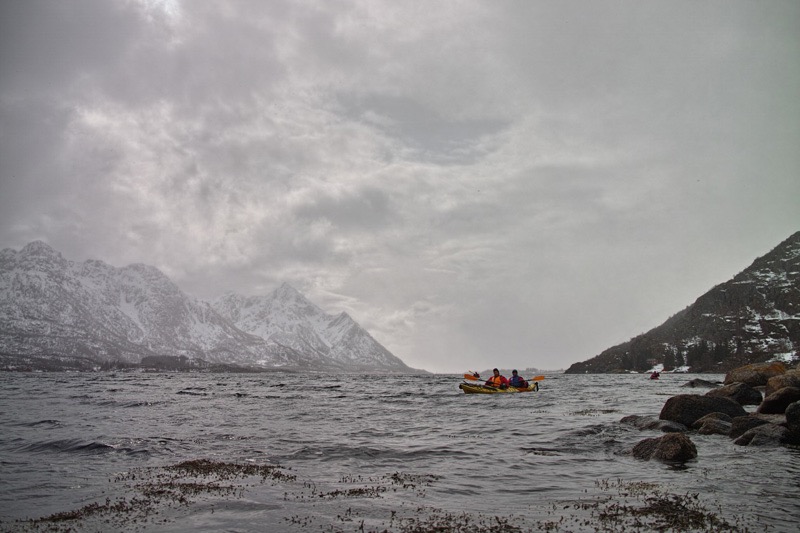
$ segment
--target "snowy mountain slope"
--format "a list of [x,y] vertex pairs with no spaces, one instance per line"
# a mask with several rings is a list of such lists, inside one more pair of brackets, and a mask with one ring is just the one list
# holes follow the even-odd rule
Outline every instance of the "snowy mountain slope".
[[575,373],[623,370],[644,370],[656,363],[662,363],[669,368],[686,364],[694,371],[724,371],[730,367],[776,358],[797,357],[800,352],[800,233],[798,231],[767,254],[757,259],[746,269],[730,280],[715,287],[700,297],[691,305],[656,328],[627,342],[608,349],[592,359],[573,365],[567,372]]
[[[274,305],[252,319],[272,325],[261,330],[270,338],[244,331],[209,304],[189,297],[155,267],[137,264],[118,269],[95,259],[75,264],[42,242],[32,242],[18,252],[8,249],[0,251],[0,355],[5,362],[29,358],[72,358],[100,362],[116,361],[135,363],[148,356],[179,356],[207,362],[272,367],[310,368],[346,370],[347,364],[329,355],[331,346],[317,335],[313,322],[324,313],[288,286],[275,292],[282,297],[273,299]],[[312,316],[311,322],[303,321],[304,314]]]
[[284,284],[268,296],[248,298],[234,294],[228,294],[213,304],[214,308],[244,331],[293,348],[300,351],[310,350],[328,357],[349,368],[366,370],[375,369],[402,371],[410,370],[403,362],[388,351],[344,312],[338,315],[328,315],[288,284]]

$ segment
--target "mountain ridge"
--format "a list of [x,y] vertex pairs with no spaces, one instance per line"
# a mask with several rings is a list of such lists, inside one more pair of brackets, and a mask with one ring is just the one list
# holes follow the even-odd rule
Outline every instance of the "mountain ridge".
[[[322,354],[345,366],[366,369],[377,362],[382,367],[401,370],[405,365],[387,350],[362,328],[344,311],[335,316],[327,314],[288,284],[284,283],[269,295],[249,297],[229,293],[212,304],[218,312],[244,331],[275,342],[279,342],[299,350],[308,350]],[[282,320],[266,321],[265,316],[280,316]]]
[[[95,258],[80,262],[67,261],[58,251],[41,241],[33,241],[17,252],[9,248],[0,251],[0,368],[29,367],[33,368],[88,367],[116,362],[136,365],[146,359],[172,357],[202,365],[215,364],[305,370],[415,372],[376,341],[353,320],[351,328],[372,340],[368,351],[360,344],[326,342],[319,326],[336,318],[326,314],[287,283],[272,292],[279,306],[264,310],[260,317],[264,324],[275,323],[293,326],[277,328],[281,334],[261,336],[255,326],[243,329],[209,303],[189,296],[156,267],[140,263],[117,268]],[[338,355],[356,349],[360,358],[356,362]],[[241,297],[240,302],[259,302],[258,297]]]
[[600,373],[634,371],[645,371],[657,364],[663,364],[665,368],[688,367],[694,372],[724,372],[734,367],[775,358],[796,359],[800,348],[800,232],[796,232],[765,255],[755,259],[752,264],[726,282],[718,284],[660,325],[623,343],[610,347],[591,359],[573,364],[565,373]]

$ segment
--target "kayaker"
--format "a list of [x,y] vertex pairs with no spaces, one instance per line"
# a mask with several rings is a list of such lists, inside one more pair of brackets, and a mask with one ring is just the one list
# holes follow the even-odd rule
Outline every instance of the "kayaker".
[[493,372],[493,376],[487,380],[486,385],[489,386],[502,389],[507,388],[509,383],[507,378],[501,375],[498,369],[494,367]]
[[512,372],[512,376],[509,381],[509,386],[517,388],[528,388],[528,382],[518,375],[518,372],[515,368]]

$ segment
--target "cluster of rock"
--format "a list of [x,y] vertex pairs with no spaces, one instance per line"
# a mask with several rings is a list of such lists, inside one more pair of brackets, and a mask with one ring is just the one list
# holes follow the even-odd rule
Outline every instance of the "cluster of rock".
[[[783,363],[775,362],[749,365],[735,369],[727,374],[723,384],[694,380],[684,385],[690,387],[713,387],[705,395],[683,394],[672,397],[666,401],[657,420],[651,418],[634,415],[623,418],[620,422],[644,429],[659,429],[667,434],[661,437],[645,439],[632,448],[631,453],[635,458],[683,462],[697,457],[697,449],[687,434],[692,430],[704,435],[715,434],[729,436],[736,445],[749,446],[782,445],[800,445],[800,367],[787,370]],[[754,412],[748,413],[743,406],[757,406]]]

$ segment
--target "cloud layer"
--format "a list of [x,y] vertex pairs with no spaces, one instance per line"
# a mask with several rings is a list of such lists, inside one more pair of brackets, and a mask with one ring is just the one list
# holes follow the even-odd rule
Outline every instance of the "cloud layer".
[[655,326],[719,282],[725,281],[800,227],[800,6],[794,2],[472,2],[125,1],[82,0],[71,2],[2,2],[0,15],[0,247],[16,247],[43,238],[72,259],[100,258],[117,265],[140,261],[158,266],[188,292],[210,300],[228,291],[262,295],[287,280],[329,312],[347,311],[410,366],[452,372],[496,366],[562,368]]

